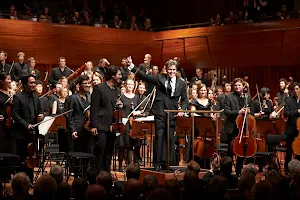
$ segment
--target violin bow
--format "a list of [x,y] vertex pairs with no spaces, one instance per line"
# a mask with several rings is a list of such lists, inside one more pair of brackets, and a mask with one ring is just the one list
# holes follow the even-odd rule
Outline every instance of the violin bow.
[[155,86],[152,91],[151,94],[151,96],[149,97],[147,102],[144,107],[142,111],[142,113],[144,113],[146,108],[147,107],[149,102],[150,102],[151,98],[154,93],[154,90],[156,86]]
[[70,110],[65,112],[64,112],[60,114],[53,116],[52,115],[49,119],[45,120],[42,121],[38,123],[33,125],[33,127],[39,126],[39,125],[51,120],[63,115],[67,114],[68,113],[73,111],[74,110]]
[[48,71],[45,72],[44,82],[46,82],[48,75]]
[[14,64],[14,61],[13,61],[8,74],[11,74],[12,68]]
[[256,85],[257,95],[260,107],[260,112],[262,112],[262,107],[259,93],[257,83]]

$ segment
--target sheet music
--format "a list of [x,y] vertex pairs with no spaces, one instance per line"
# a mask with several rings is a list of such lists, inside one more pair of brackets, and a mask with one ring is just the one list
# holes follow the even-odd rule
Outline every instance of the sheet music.
[[138,122],[147,121],[154,121],[154,116],[152,115],[150,116],[138,118],[135,119],[135,121],[140,121]]
[[[53,123],[55,119],[55,118],[50,116],[46,116],[43,121],[44,121],[46,122],[42,123],[38,126],[39,132],[39,134],[44,135],[46,135],[48,131]],[[46,121],[47,120],[49,121]]]

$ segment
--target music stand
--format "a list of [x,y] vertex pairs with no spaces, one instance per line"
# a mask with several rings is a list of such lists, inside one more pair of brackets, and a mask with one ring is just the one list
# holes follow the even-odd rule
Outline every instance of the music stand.
[[[130,137],[136,137],[144,140],[148,137],[145,136],[148,134],[150,134],[150,168],[151,166],[151,157],[152,159],[151,153],[152,147],[151,149],[152,143],[152,135],[154,128],[154,121],[138,121],[134,120],[132,121],[131,130],[132,128]],[[146,166],[146,147],[144,144],[143,148],[144,166],[145,168]]]
[[275,123],[274,120],[270,119],[256,119],[256,122],[257,132],[261,134],[259,135],[264,138],[267,138],[265,137],[269,134],[275,135],[278,134],[275,125],[274,127]]
[[[184,136],[185,137],[191,135],[192,131],[193,124],[193,120],[192,117],[177,117],[176,120],[176,135],[180,136]],[[194,137],[192,137],[192,146],[193,148],[194,141]],[[194,152],[192,149],[192,159],[194,155],[193,152]],[[187,147],[190,148],[190,147],[191,146]]]
[[[209,138],[217,137],[215,138],[217,139],[218,135],[216,135],[216,131],[220,132],[216,128],[220,126],[218,126],[218,122],[217,120],[215,125],[214,122],[211,117],[197,117],[199,116],[195,117],[195,123],[199,131],[199,135],[200,137],[204,137],[204,158],[203,156],[204,162],[204,167],[206,167],[207,152],[206,139],[206,138],[210,137]],[[217,140],[215,141],[217,142]]]
[[53,133],[57,133],[59,128],[66,128],[66,120],[65,116],[61,115],[63,116],[60,116],[56,118],[55,119],[53,123],[49,129],[48,132]]

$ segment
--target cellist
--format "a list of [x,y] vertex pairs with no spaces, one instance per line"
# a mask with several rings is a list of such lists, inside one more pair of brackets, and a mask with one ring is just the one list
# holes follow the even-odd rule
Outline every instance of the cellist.
[[[286,126],[285,134],[287,135],[286,145],[287,149],[285,159],[285,172],[288,173],[288,164],[291,160],[292,155],[293,151],[291,146],[293,142],[295,137],[297,137],[298,133],[297,126],[296,124],[297,120],[300,116],[300,83],[296,82],[293,85],[293,90],[294,96],[290,97],[286,101],[284,112],[284,116],[288,118]],[[300,156],[296,154],[296,159],[300,160]]]
[[[228,156],[234,157],[232,151],[230,147],[231,147],[232,140],[239,134],[239,130],[237,127],[236,122],[236,118],[241,114],[245,114],[246,110],[249,114],[252,106],[252,98],[248,96],[248,107],[249,105],[250,109],[246,109],[245,106],[245,100],[244,96],[247,91],[244,91],[246,85],[247,85],[245,81],[241,78],[237,78],[233,80],[233,86],[234,92],[229,94],[230,95],[225,96],[224,105],[224,113],[226,117],[224,121],[224,133],[229,136],[227,137],[228,147]],[[237,175],[240,175],[243,166],[243,162],[244,158],[240,157],[237,157],[236,166],[236,170],[235,170]]]

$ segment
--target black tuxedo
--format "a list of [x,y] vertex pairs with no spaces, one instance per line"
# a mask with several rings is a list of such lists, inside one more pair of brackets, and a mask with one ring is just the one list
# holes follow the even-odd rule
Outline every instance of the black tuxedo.
[[86,92],[86,100],[85,100],[81,97],[79,93],[75,93],[70,97],[69,101],[68,110],[73,110],[70,114],[69,116],[68,125],[70,133],[77,132],[78,138],[74,139],[74,151],[79,152],[81,152],[92,153],[90,147],[91,135],[84,127],[84,126],[86,122],[86,116],[84,112],[90,103],[90,94]]
[[[235,92],[225,96],[224,105],[224,113],[226,117],[225,116],[224,125],[224,134],[228,135],[227,139],[228,145],[228,150],[227,154],[232,157],[231,144],[232,140],[238,135],[239,131],[239,130],[236,125],[236,118],[238,117],[240,109],[245,106],[245,98],[241,97],[238,93]],[[237,157],[236,168],[236,173],[239,174],[241,173],[241,170],[243,166],[243,161],[245,159],[241,157]],[[249,108],[250,106],[250,110],[253,110],[252,105],[252,99],[250,95],[249,95],[247,99],[248,100],[247,102]],[[252,111],[251,114],[253,114]]]
[[[36,80],[41,80],[40,77],[40,71],[36,69],[34,69],[35,73]],[[30,74],[31,69],[27,68],[28,69],[23,70],[23,74]]]
[[58,67],[54,67],[56,68],[53,68],[51,74],[49,78],[49,82],[53,85],[55,85],[61,77],[65,76],[66,77],[67,77],[72,74],[72,72],[69,68],[65,67],[64,70],[65,71],[60,71],[62,70]]
[[[16,94],[13,99],[12,112],[12,117],[15,123],[12,128],[12,133],[16,141],[17,155],[21,156],[21,160],[23,163],[28,155],[27,148],[28,144],[33,141],[34,137],[31,132],[26,129],[30,123],[32,125],[37,123],[37,116],[43,113],[42,107],[38,96],[34,94],[30,95],[24,91],[23,92]],[[33,169],[28,169],[24,164],[20,170],[26,172],[30,179],[33,180]],[[35,134],[38,135],[38,127],[36,127]]]
[[[284,111],[284,116],[289,118],[288,119],[286,124],[286,128],[285,133],[287,136],[286,145],[287,149],[285,159],[285,169],[287,172],[288,168],[288,163],[290,162],[292,154],[292,146],[291,148],[292,142],[293,142],[295,137],[297,137],[298,133],[297,127],[296,122],[297,124],[297,120],[300,116],[298,109],[300,109],[300,103],[297,103],[297,100],[295,96],[292,97],[288,98],[286,101]],[[297,154],[296,159],[300,160],[299,159],[300,157]]]
[[22,76],[23,69],[24,70],[28,70],[28,65],[26,63],[20,64],[19,62],[15,62],[17,63],[14,63],[12,70],[12,74],[14,75],[13,80],[17,81],[21,80]]
[[95,155],[97,158],[97,169],[99,170],[110,171],[111,160],[113,152],[115,137],[116,139],[115,133],[110,132],[110,127],[113,121],[115,104],[117,99],[120,94],[120,88],[111,88],[106,81],[95,86],[93,90],[91,101],[90,124],[91,128],[97,128],[98,134],[95,139],[96,140]]
[[[167,89],[165,85],[167,80],[167,75],[162,75],[160,74],[156,76],[148,75],[140,69],[137,73],[137,75],[140,79],[153,84],[156,88],[156,96],[153,104],[153,108],[152,112],[155,117],[155,127],[156,131],[155,142],[155,149],[156,156],[154,156],[154,161],[158,164],[166,162],[167,152],[167,115],[163,110],[178,110],[178,105],[179,97],[181,97],[182,106],[182,110],[186,110],[188,105],[186,86],[185,82],[177,78],[175,85],[175,91],[173,97]],[[171,144],[170,142],[171,147],[170,152],[170,165],[176,165],[174,144],[175,142],[174,132],[176,123],[175,122],[175,113],[170,113],[170,136]],[[135,73],[137,69],[136,67],[131,70]]]

